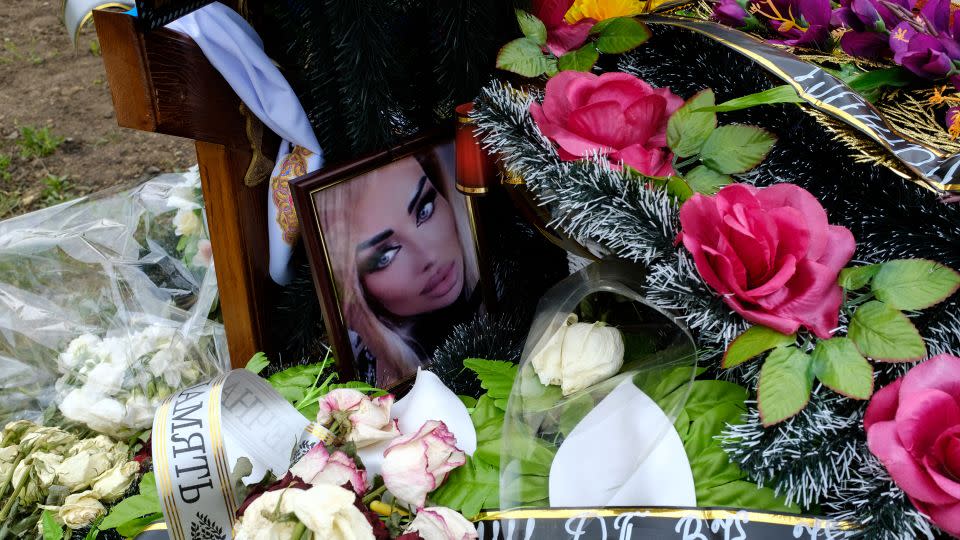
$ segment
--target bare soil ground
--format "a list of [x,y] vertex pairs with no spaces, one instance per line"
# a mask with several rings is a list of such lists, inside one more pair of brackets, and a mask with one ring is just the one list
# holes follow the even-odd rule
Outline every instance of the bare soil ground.
[[92,22],[81,34],[75,49],[58,15],[59,0],[0,0],[0,219],[114,186],[132,183],[159,173],[183,170],[196,162],[192,141],[118,127]]

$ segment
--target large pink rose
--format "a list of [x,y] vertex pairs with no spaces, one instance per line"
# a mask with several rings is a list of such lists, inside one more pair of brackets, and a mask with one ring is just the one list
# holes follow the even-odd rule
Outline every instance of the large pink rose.
[[723,188],[714,196],[693,195],[680,209],[681,237],[684,245],[692,255],[697,269],[704,281],[721,295],[725,303],[749,321],[791,335],[802,325],[821,338],[828,338],[837,326],[843,291],[837,283],[838,273],[850,259],[855,249],[855,240],[847,228],[828,225],[826,213],[818,201],[806,190],[791,184],[781,184],[761,189],[743,184],[733,184]]
[[875,393],[865,413],[864,424],[870,451],[883,463],[894,481],[909,497],[916,508],[928,516],[933,523],[954,536],[960,536],[960,358],[944,354],[932,358],[914,367],[903,377]]
[[590,157],[600,151],[615,167],[621,162],[648,176],[668,176],[672,174],[672,154],[666,147],[666,129],[669,116],[683,104],[683,100],[666,88],[654,88],[633,75],[614,72],[598,75],[574,71],[562,71],[547,82],[543,104],[532,103],[529,110],[542,134],[557,144],[560,158],[569,161]]

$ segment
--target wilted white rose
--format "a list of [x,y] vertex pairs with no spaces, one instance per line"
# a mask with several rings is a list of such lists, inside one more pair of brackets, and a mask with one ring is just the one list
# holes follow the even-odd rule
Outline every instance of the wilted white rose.
[[83,491],[85,492],[68,495],[58,512],[58,516],[63,523],[68,527],[72,529],[78,529],[86,527],[98,518],[106,513],[105,508],[95,496],[92,491]]
[[235,540],[269,540],[290,538],[297,524],[293,520],[283,519],[283,514],[290,514],[288,499],[293,493],[301,490],[287,488],[263,493],[246,508],[237,526]]
[[417,532],[423,540],[474,540],[478,538],[478,534],[474,525],[458,512],[446,507],[429,507],[419,511],[404,532]]
[[319,424],[329,428],[338,418],[341,422],[349,421],[350,430],[346,440],[354,442],[358,449],[382,441],[392,439],[400,435],[396,420],[391,418],[390,411],[395,398],[391,394],[372,398],[354,389],[335,389],[320,398],[317,420]]
[[135,461],[128,461],[128,462],[117,465],[99,476],[92,484],[91,489],[95,496],[99,499],[106,502],[112,502],[119,498],[127,491],[140,468],[140,464]]
[[292,510],[298,520],[314,533],[314,538],[328,540],[374,540],[372,527],[360,510],[354,506],[355,493],[331,484],[319,484],[308,489],[291,493],[289,500],[284,500],[282,505]]
[[180,208],[177,212],[172,221],[175,228],[175,234],[178,236],[190,236],[199,235],[202,231],[202,221],[195,211],[187,208]]
[[57,452],[73,445],[77,440],[75,436],[57,427],[37,426],[37,427],[24,433],[20,441],[20,447],[24,449],[42,449],[52,452]]
[[424,506],[427,495],[442,484],[449,472],[465,463],[465,455],[456,445],[456,439],[443,422],[432,420],[426,422],[417,432],[400,437],[392,441],[385,451],[381,472],[386,488],[398,499],[419,508]]
[[355,462],[344,452],[337,450],[330,454],[323,443],[319,443],[304,455],[294,466],[290,468],[289,472],[306,482],[313,485],[324,483],[340,486],[349,483],[357,494],[363,494],[366,490],[367,481],[366,472],[362,469],[358,469]]
[[180,387],[183,376],[189,372],[192,364],[189,358],[189,351],[181,345],[171,345],[166,348],[156,352],[148,363],[148,367],[150,371],[154,376],[163,378],[165,383],[174,388]]
[[67,458],[56,467],[57,483],[75,492],[87,488],[94,480],[113,466],[110,454],[105,452],[82,451]]
[[0,448],[0,479],[5,478],[10,474],[16,463],[19,456],[19,445],[14,444]]
[[543,384],[560,385],[563,395],[569,395],[606,379],[616,374],[623,365],[624,349],[623,339],[619,330],[602,322],[590,323],[576,322],[576,317],[571,315],[564,324],[530,360]]
[[28,420],[19,420],[8,422],[4,427],[2,433],[2,445],[7,446],[13,444],[19,444],[23,437],[28,433],[36,429],[40,426]]
[[34,473],[38,481],[40,487],[45,490],[49,488],[55,481],[57,467],[62,463],[62,455],[46,452],[32,452],[29,457],[33,467]]

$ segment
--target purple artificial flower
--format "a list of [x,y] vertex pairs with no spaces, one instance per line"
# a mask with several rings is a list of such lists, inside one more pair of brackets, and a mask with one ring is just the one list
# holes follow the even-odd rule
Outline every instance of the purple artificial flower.
[[939,38],[929,34],[918,32],[910,22],[902,22],[894,28],[889,37],[889,42],[893,55],[893,61],[919,76],[930,79],[938,79],[950,75],[953,68],[953,59],[949,53],[950,49],[956,48],[956,44],[952,37],[947,35]]
[[781,39],[771,40],[771,42],[790,46],[805,47],[816,47],[824,44],[830,40],[831,0],[764,0],[755,2],[751,9],[752,13],[766,18],[768,25],[780,35]]
[[[900,20],[888,7],[877,0],[841,0],[841,7],[833,12],[831,23],[835,26],[846,28],[850,30],[843,33],[840,39],[841,48],[848,54],[858,57],[873,58],[887,57],[891,55],[887,27],[896,25]],[[894,3],[904,4],[905,0]]]
[[713,10],[714,18],[720,23],[737,28],[742,28],[747,25],[747,20],[753,17],[750,14],[741,3],[736,0],[720,0],[713,4]]

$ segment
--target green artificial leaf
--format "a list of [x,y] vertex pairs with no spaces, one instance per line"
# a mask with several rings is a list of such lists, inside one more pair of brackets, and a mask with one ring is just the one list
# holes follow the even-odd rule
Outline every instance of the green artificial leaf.
[[558,58],[558,69],[561,71],[578,71],[589,72],[593,67],[599,58],[599,53],[593,43],[588,42],[578,49],[569,52],[563,55]]
[[731,368],[774,348],[787,346],[796,342],[796,334],[786,335],[761,325],[756,325],[749,328],[731,342],[723,356],[721,364],[722,368]]
[[477,399],[471,396],[465,395],[456,395],[468,410],[472,410],[477,404]]
[[863,266],[842,269],[838,278],[839,285],[848,291],[857,290],[867,285],[880,269],[880,264],[872,264]]
[[526,77],[536,77],[547,72],[549,67],[547,60],[538,44],[528,38],[519,38],[509,42],[500,49],[496,59],[496,67]]
[[555,447],[540,439],[528,434],[518,433],[512,433],[508,440],[504,439],[490,440],[478,445],[473,457],[492,465],[499,466],[504,449],[508,449],[511,460],[515,460],[518,465],[518,473],[540,476],[548,476],[556,451]]
[[267,380],[273,388],[292,404],[304,399],[307,393],[324,373],[333,365],[332,359],[327,359],[319,363],[295,366],[271,375]]
[[532,14],[520,9],[516,9],[515,12],[521,30],[525,37],[537,44],[541,46],[545,45],[547,37],[547,31],[543,22]]
[[673,153],[682,159],[699,153],[704,144],[717,125],[717,118],[716,113],[699,109],[714,106],[715,98],[713,91],[709,88],[701,91],[693,96],[681,107],[670,116],[667,127],[667,142]]
[[652,35],[648,27],[644,24],[631,17],[618,17],[612,19],[608,19],[597,35],[596,47],[601,53],[616,54],[623,53],[633,49],[647,41]]
[[811,357],[794,346],[773,349],[767,357],[761,369],[757,389],[757,400],[762,424],[767,428],[793,416],[806,407],[809,400],[813,381]]
[[730,176],[719,173],[704,165],[698,165],[683,176],[691,189],[695,192],[707,195],[712,195],[718,192],[722,187],[731,183],[732,179]]
[[248,362],[245,367],[245,369],[255,374],[258,374],[269,365],[269,361],[265,353],[261,352],[257,352]]
[[[104,530],[118,528],[128,523],[150,514],[162,513],[162,510],[153,472],[149,472],[143,475],[139,485],[139,494],[124,499],[111,508],[109,513],[100,524],[100,529]],[[143,524],[144,528],[149,522]]]
[[511,479],[507,485],[505,491],[513,497],[520,503],[525,505],[529,505],[535,502],[549,497],[549,478],[546,476],[540,476],[520,475]]
[[908,71],[900,67],[894,67],[882,69],[872,70],[858,74],[846,80],[847,85],[852,89],[860,93],[868,93],[886,87],[904,87],[917,79]]
[[62,526],[57,523],[53,512],[49,510],[43,510],[41,517],[41,523],[43,540],[61,540],[64,536]]
[[[100,525],[104,518],[102,516],[94,521],[91,525],[88,531],[83,540],[94,540],[98,537],[100,530]],[[158,519],[162,519],[162,513]]]
[[429,495],[429,499],[436,505],[443,506],[459,511],[468,519],[475,518],[483,509],[497,509],[499,505],[499,467],[491,466],[467,455],[465,464],[452,471],[443,484]]
[[761,105],[783,103],[800,103],[804,102],[793,87],[788,85],[782,85],[760,92],[726,101],[716,106],[705,108],[704,111],[721,112],[727,112],[734,111]]
[[138,535],[148,526],[153,523],[163,519],[163,514],[158,512],[134,519],[118,526],[116,528],[117,533],[126,538],[132,538]]
[[873,394],[873,369],[871,364],[861,355],[853,341],[844,337],[836,337],[826,340],[818,341],[812,354],[813,370],[818,379],[827,387],[847,397],[863,400],[867,399]]
[[474,359],[465,359],[464,366],[476,373],[483,389],[487,390],[490,397],[497,401],[497,406],[505,410],[506,402],[510,395],[517,374],[518,366],[514,363],[496,360]]
[[854,342],[861,353],[875,360],[884,361],[905,361],[918,360],[926,356],[926,347],[918,331],[909,319],[899,311],[880,301],[871,301],[857,308],[848,326],[848,337]]
[[666,182],[666,190],[668,194],[674,197],[681,203],[687,200],[694,195],[694,191],[684,178],[677,176],[673,176]]
[[736,404],[742,408],[745,401],[748,397],[748,392],[741,386],[731,382],[716,380],[696,380],[692,384],[689,396],[684,404],[684,409],[693,418],[706,414],[714,408],[724,404]]
[[895,309],[908,310],[918,310],[930,307],[946,299],[960,288],[960,274],[952,269],[934,261],[921,259],[904,259],[886,262],[881,265],[873,280],[872,290],[877,298]]
[[[746,399],[746,390],[740,386],[743,398],[735,401],[725,401],[719,402],[709,409],[696,416],[691,415],[690,411],[686,409],[689,418],[693,418],[687,430],[684,445],[688,456],[692,458],[715,448],[726,454],[719,446],[715,437],[723,432],[727,424],[737,424],[746,410],[744,403]],[[707,483],[703,479],[708,478],[712,481],[718,481],[713,473],[700,471],[701,483]],[[741,477],[740,470],[725,457],[725,464],[736,470],[732,479]]]
[[753,168],[761,162],[776,142],[776,137],[770,133],[758,127],[734,124],[720,127],[713,131],[701,149],[700,158],[703,163],[718,172],[725,174],[743,173]]

